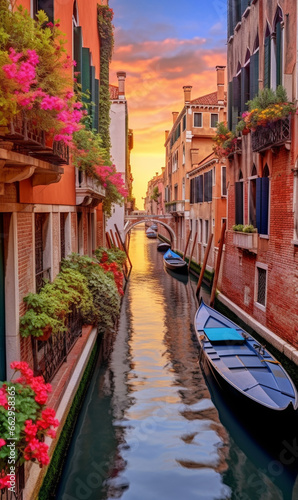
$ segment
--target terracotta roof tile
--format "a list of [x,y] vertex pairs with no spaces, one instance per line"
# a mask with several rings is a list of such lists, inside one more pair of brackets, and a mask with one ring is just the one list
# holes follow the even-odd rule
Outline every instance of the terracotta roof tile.
[[[217,105],[218,103],[217,91],[212,93],[208,94],[197,98],[191,101],[191,104],[206,105]],[[225,101],[226,99],[226,91],[225,93]]]
[[110,99],[113,100],[117,100],[119,97],[119,88],[117,86],[113,85],[109,85]]

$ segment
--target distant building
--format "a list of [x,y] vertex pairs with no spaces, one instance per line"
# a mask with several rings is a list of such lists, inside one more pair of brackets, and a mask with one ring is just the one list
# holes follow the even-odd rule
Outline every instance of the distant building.
[[110,116],[111,157],[117,168],[117,172],[121,173],[128,192],[128,196],[122,206],[118,205],[113,205],[112,210],[112,216],[106,220],[106,230],[115,232],[115,223],[119,230],[123,232],[124,224],[124,217],[134,209],[134,200],[132,196],[132,177],[130,161],[130,154],[133,147],[133,131],[128,128],[128,117],[127,102],[125,94],[125,86],[126,72],[117,71],[118,86],[110,85],[110,97],[111,101]]
[[161,174],[156,173],[156,174],[148,183],[147,191],[146,193],[146,197],[144,201],[144,205],[146,213],[155,215],[160,214],[164,214],[165,207],[164,206],[164,167]]

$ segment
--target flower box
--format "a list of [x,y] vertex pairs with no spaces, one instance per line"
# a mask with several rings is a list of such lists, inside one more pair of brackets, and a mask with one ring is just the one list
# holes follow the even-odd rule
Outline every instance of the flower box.
[[255,253],[257,252],[258,240],[258,233],[254,232],[255,233],[251,233],[239,231],[233,231],[233,244],[238,247],[252,252]]

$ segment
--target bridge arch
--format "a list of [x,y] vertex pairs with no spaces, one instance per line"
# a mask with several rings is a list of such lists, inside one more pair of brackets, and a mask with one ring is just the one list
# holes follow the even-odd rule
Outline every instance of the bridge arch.
[[175,248],[176,244],[176,235],[173,229],[166,223],[160,219],[158,218],[150,218],[146,217],[148,218],[142,218],[136,221],[127,221],[127,222],[124,228],[124,234],[125,238],[126,236],[133,228],[134,227],[138,225],[146,222],[150,222],[163,225],[168,232],[169,233],[171,242],[173,247]]

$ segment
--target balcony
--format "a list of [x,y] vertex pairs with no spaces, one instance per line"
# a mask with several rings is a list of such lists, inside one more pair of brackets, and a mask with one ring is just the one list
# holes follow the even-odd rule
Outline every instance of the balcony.
[[184,200],[182,201],[177,201],[169,202],[165,204],[165,209],[166,213],[167,213],[178,216],[182,216],[184,215],[185,207],[185,202]]
[[265,126],[260,126],[251,134],[252,144],[252,150],[255,152],[262,152],[274,147],[279,147],[283,145],[288,149],[290,149],[291,137],[291,120],[289,116],[287,118],[273,122],[269,123]]
[[76,170],[76,204],[82,206],[88,206],[92,208],[96,207],[105,197],[105,191],[104,187],[100,185],[98,180],[87,175],[86,172]]
[[248,251],[253,253],[257,253],[258,241],[258,233],[248,233],[239,231],[233,231],[233,244],[237,247]]

